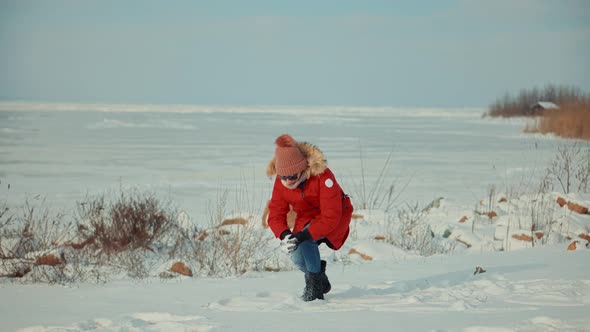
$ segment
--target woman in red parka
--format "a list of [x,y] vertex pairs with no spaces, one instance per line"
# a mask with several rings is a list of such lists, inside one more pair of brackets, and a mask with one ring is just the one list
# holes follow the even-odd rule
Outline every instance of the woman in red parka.
[[[349,226],[353,210],[350,199],[343,191],[337,182],[333,173],[327,166],[323,153],[312,144],[296,141],[290,136],[285,134],[277,137],[275,155],[267,169],[267,175],[276,177],[269,206],[268,224],[275,236],[285,243],[294,263],[305,275],[305,287],[302,299],[308,301],[324,298],[323,294],[329,292],[331,286],[326,275],[326,261],[321,260],[318,246],[323,243],[333,250],[339,250],[349,235]],[[287,215],[290,209],[290,205],[297,214],[293,229],[288,228]]]

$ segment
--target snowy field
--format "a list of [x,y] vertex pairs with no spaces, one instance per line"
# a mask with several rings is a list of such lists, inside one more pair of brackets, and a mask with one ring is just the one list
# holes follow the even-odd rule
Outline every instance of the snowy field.
[[170,198],[196,220],[207,214],[207,206],[220,191],[227,189],[236,191],[248,189],[258,209],[265,203],[273,183],[265,175],[265,169],[274,152],[274,139],[282,133],[289,133],[296,139],[308,141],[320,147],[325,153],[329,165],[347,192],[358,200],[362,175],[369,190],[391,152],[390,178],[396,179],[398,189],[407,184],[400,201],[428,203],[439,196],[470,205],[480,200],[492,185],[499,190],[511,186],[528,186],[530,179],[543,171],[547,160],[554,155],[559,140],[538,135],[522,134],[523,120],[481,119],[484,109],[422,109],[319,107],[228,107],[128,105],[0,103],[0,179],[11,186],[8,200],[19,205],[27,198],[42,195],[53,205],[69,210],[88,195],[117,191],[122,187],[139,187]]
[[[214,278],[196,277],[158,278],[159,271],[139,282],[122,276],[104,284],[85,283],[63,286],[0,280],[0,331],[365,331],[590,331],[590,252],[580,234],[590,234],[590,215],[577,213],[556,203],[558,197],[589,208],[590,195],[579,193],[563,194],[556,190],[541,194],[536,186],[559,144],[569,144],[557,138],[523,134],[524,121],[481,119],[482,110],[462,109],[294,108],[264,108],[161,106],[0,104],[0,196],[16,209],[28,198],[45,197],[46,203],[71,215],[76,203],[90,196],[129,187],[148,189],[176,203],[193,224],[206,224],[208,209],[222,188],[238,193],[248,190],[247,213],[254,213],[251,220],[260,228],[260,215],[273,183],[264,176],[267,161],[272,157],[274,138],[284,132],[316,144],[326,153],[328,163],[347,192],[351,193],[358,217],[351,225],[351,235],[343,248],[335,253],[322,246],[322,257],[327,260],[332,289],[325,301],[303,302],[298,298],[304,286],[303,275],[298,271],[249,272],[238,277]],[[392,210],[358,208],[363,174],[369,191],[391,152],[391,167],[386,179],[394,179],[397,185],[408,184]],[[413,228],[395,242],[390,239],[403,230],[391,220],[401,221],[398,211],[405,211],[420,219],[420,228]],[[431,235],[427,248],[403,248],[419,231]],[[272,250],[288,262],[275,240],[270,239]],[[523,235],[535,237],[532,242],[514,238]],[[236,204],[227,215],[241,214]],[[575,250],[566,249],[573,241],[578,241]],[[492,210],[497,214],[492,218],[485,215]]]
[[[562,246],[504,253],[482,253],[424,258],[407,258],[400,254],[367,263],[358,261],[345,265],[330,265],[328,271],[334,287],[323,302],[304,303],[298,298],[298,293],[303,287],[303,276],[297,272],[253,274],[238,278],[222,279],[184,279],[167,282],[154,279],[146,282],[119,281],[104,285],[81,285],[74,287],[4,284],[0,289],[0,315],[2,331],[269,331],[408,331],[588,331],[590,306],[589,250],[567,253]],[[488,272],[473,275],[476,266],[482,266]]]

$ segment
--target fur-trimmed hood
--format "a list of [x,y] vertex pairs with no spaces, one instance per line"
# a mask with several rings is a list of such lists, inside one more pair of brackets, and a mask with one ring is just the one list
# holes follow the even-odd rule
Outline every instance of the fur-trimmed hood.
[[[305,170],[307,178],[318,175],[322,173],[326,170],[327,166],[327,162],[322,151],[314,145],[306,142],[297,142],[296,145],[308,162],[308,166]],[[276,169],[275,167],[276,157],[274,157],[269,163],[266,170],[267,176],[271,177],[276,175]]]

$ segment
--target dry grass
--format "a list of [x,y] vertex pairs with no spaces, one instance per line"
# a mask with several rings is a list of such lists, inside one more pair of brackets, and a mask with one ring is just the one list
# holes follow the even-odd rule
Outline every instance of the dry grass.
[[[191,243],[193,252],[187,258],[197,263],[199,273],[208,276],[216,276],[223,277],[233,275],[240,275],[248,271],[260,271],[266,269],[265,265],[272,253],[269,246],[270,232],[254,223],[242,218],[235,218],[234,220],[241,219],[246,222],[226,222],[228,199],[228,190],[223,190],[217,195],[216,200],[209,207],[209,228],[200,232],[197,241]],[[246,212],[245,214],[255,214]]]
[[561,137],[568,138],[590,140],[590,104],[586,103],[578,103],[576,104],[564,105],[561,109],[548,111],[531,126],[526,127],[524,132],[536,132],[545,134],[552,133]]
[[[164,262],[173,259],[187,261],[198,275],[221,276],[240,275],[248,271],[263,271],[273,256],[273,248],[269,247],[272,237],[269,231],[250,221],[251,217],[226,219],[227,190],[211,209],[211,227],[205,230],[209,237],[197,238],[202,231],[188,220],[180,220],[172,202],[159,200],[155,194],[131,189],[114,196],[106,195],[88,198],[78,203],[76,213],[70,216],[51,212],[42,201],[32,205],[25,204],[21,215],[10,209],[4,197],[0,195],[0,278],[18,278],[22,282],[40,282],[64,284],[81,281],[107,282],[111,277],[126,273],[130,278],[143,279],[154,275],[154,270]],[[271,267],[283,269],[284,263],[277,258]],[[251,216],[256,213],[244,213]]]

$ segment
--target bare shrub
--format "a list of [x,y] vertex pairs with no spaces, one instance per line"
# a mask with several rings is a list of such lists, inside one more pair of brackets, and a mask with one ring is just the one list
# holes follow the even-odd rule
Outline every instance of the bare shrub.
[[[557,231],[556,227],[558,227],[559,223],[556,213],[555,203],[551,196],[541,195],[530,202],[530,224],[531,236],[533,239],[533,246],[538,242],[541,244],[546,244],[551,233]],[[543,237],[539,239],[536,235],[537,231],[543,233]]]
[[145,250],[139,248],[122,252],[112,258],[110,264],[118,270],[123,271],[131,278],[136,279],[143,279],[149,277],[151,272],[158,263],[159,261],[158,257]]
[[167,253],[169,259],[178,258],[186,261],[194,259],[193,255],[199,243],[198,238],[199,234],[204,236],[204,230],[195,225],[193,225],[188,215],[183,212],[178,215],[178,218],[171,228],[163,242],[168,244]]
[[202,273],[211,276],[239,275],[249,271],[260,271],[264,269],[264,265],[271,257],[271,251],[269,247],[270,235],[267,229],[259,227],[251,219],[246,225],[232,225],[220,227],[226,215],[226,211],[228,191],[226,190],[217,195],[216,202],[209,209],[209,229],[201,231],[207,233],[206,237],[196,241],[194,247],[194,256]]
[[586,193],[590,192],[590,144],[587,144],[583,152],[580,157],[580,161],[577,169],[574,174],[574,176],[578,182],[578,191],[581,192]]
[[[529,235],[532,239],[531,246],[544,245],[552,241],[564,241],[561,235],[564,231],[563,216],[558,205],[555,203],[554,196],[544,193],[538,193],[525,196],[523,196],[520,203],[511,205],[511,213],[507,227],[514,227],[517,232],[529,232]],[[507,228],[505,239],[504,247],[507,251],[510,241],[510,237],[511,231]]]
[[[227,191],[220,195],[210,212],[209,228],[203,229],[191,224],[186,214],[177,214],[169,203],[163,203],[152,194],[135,191],[121,193],[110,201],[104,196],[87,199],[77,205],[77,212],[68,224],[64,214],[53,214],[47,209],[42,209],[37,205],[26,204],[21,217],[14,215],[3,200],[0,205],[0,277],[21,277],[24,282],[41,282],[65,284],[80,281],[104,282],[114,275],[123,274],[138,279],[149,277],[157,266],[173,258],[181,258],[198,266],[201,273],[211,276],[239,275],[249,271],[263,271],[274,252],[269,247],[272,238],[270,233],[255,223],[220,226],[226,214]],[[37,259],[49,253],[56,255],[59,262],[54,265],[39,265]],[[240,204],[251,204],[244,196],[238,196],[242,200]],[[247,218],[250,222],[255,212],[251,211]],[[209,235],[199,239],[195,236]]]
[[[556,181],[563,193],[567,194],[575,190],[579,192],[588,192],[590,175],[590,144],[587,143],[584,150],[581,142],[575,142],[571,144],[566,143],[562,145],[558,146],[557,153],[551,161],[546,171],[546,177],[545,181],[550,182]],[[543,187],[549,187],[551,184],[544,184]]]
[[82,282],[86,282],[105,283],[108,279],[109,275],[108,270],[103,267],[100,263],[99,265],[100,260],[95,258],[95,254],[83,249],[81,251],[76,249],[64,247],[61,252],[65,261],[66,265],[63,271],[65,278],[62,280],[67,283]]
[[545,193],[553,191],[554,187],[553,178],[552,174],[547,170],[546,170],[544,175],[541,179],[538,186],[537,192],[541,193]]
[[[72,223],[65,221],[65,215],[61,212],[53,213],[47,208],[45,200],[37,197],[33,201],[27,200],[22,208],[22,215],[12,215],[5,217],[8,210],[4,202],[4,212],[0,216],[0,275],[15,278],[23,278],[27,281],[65,284],[73,280],[78,280],[77,276],[65,269],[66,261],[65,255],[60,251],[60,245],[68,241],[72,235]],[[56,264],[51,266],[37,264],[39,258],[52,254],[57,260]]]
[[390,216],[387,221],[386,239],[385,241],[405,250],[415,252],[423,256],[430,256],[430,255],[447,253],[455,249],[456,243],[437,236],[436,237],[429,224],[424,221],[427,215],[426,209],[421,208],[417,202],[415,205],[406,205],[406,207],[399,209],[397,213],[397,218]]
[[104,196],[78,204],[78,232],[82,243],[109,256],[122,252],[140,249],[154,251],[154,244],[163,238],[168,231],[173,227],[175,212],[150,193],[137,193],[127,194],[122,192],[116,201],[106,204]]
[[106,202],[104,195],[78,204],[77,219],[77,242],[72,242],[71,246],[78,249],[87,265],[107,267],[113,270],[112,273],[123,272],[132,278],[141,279],[147,277],[160,258],[161,251],[170,250],[167,246],[169,235],[177,229],[176,222],[176,213],[169,203],[163,203],[152,193],[133,191],[129,193],[121,192],[119,196],[112,201]]
[[[255,176],[248,177],[242,174],[240,182],[234,190],[220,187],[214,200],[208,203],[208,216],[199,223],[193,224],[188,217],[181,215],[181,219],[185,219],[175,225],[170,233],[170,239],[171,247],[169,253],[169,259],[179,259],[186,262],[194,262],[194,273],[209,276],[220,276],[239,275],[249,271],[256,271],[281,269],[281,260],[271,246],[273,238],[268,230],[253,222],[254,216],[259,215],[261,207],[265,205],[267,199],[262,196],[258,197],[251,188],[256,187]],[[249,178],[253,183],[247,183]]]

